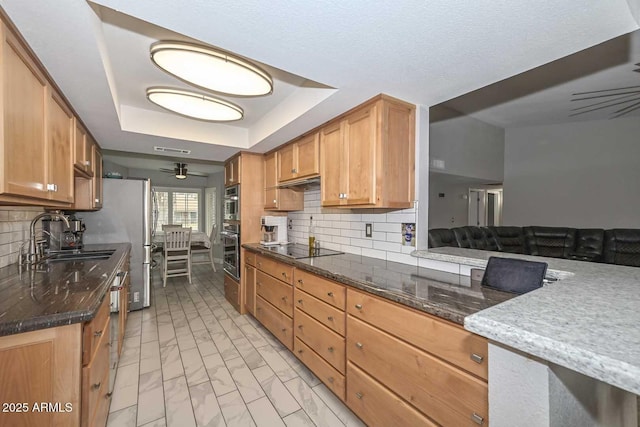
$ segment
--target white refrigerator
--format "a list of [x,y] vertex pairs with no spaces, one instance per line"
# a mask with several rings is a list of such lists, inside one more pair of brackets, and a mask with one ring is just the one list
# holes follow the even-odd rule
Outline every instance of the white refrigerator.
[[147,179],[103,179],[103,206],[100,211],[83,213],[79,215],[84,221],[86,228],[83,238],[85,244],[119,243],[126,242],[131,242],[130,286],[130,310],[136,310],[150,306],[151,276],[150,272],[151,260],[152,226],[153,220],[151,181]]

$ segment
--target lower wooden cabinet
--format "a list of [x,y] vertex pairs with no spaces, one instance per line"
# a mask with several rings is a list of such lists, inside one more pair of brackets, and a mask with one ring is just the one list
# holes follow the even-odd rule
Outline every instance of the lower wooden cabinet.
[[104,405],[108,408],[110,403],[109,384],[109,367],[110,353],[109,324],[109,317],[104,325],[106,333],[102,335],[98,343],[94,356],[82,370],[82,426],[92,426],[103,425],[107,418],[100,419],[98,415],[104,411]]
[[294,324],[295,336],[309,346],[321,357],[340,373],[344,375],[345,369],[345,339],[300,310],[296,309],[294,320]]
[[328,363],[311,348],[298,338],[295,338],[294,345],[294,354],[338,397],[344,401],[345,397],[345,376]]
[[293,322],[291,318],[272,305],[260,296],[258,296],[256,300],[256,319],[290,350],[293,350]]
[[236,281],[230,276],[226,274],[224,276],[224,284],[225,298],[236,310],[240,312],[240,283]]
[[252,265],[249,264],[249,256],[247,259],[244,269],[244,293],[245,291],[244,304],[246,309],[248,313],[255,316],[256,298],[256,268]]

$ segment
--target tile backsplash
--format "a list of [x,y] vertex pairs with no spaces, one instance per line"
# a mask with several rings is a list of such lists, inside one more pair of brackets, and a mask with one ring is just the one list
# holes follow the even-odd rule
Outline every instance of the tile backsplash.
[[[304,192],[304,211],[291,212],[287,215],[292,228],[288,230],[288,237],[291,242],[308,245],[309,219],[313,217],[316,241],[320,241],[320,246],[349,253],[408,264],[416,265],[418,260],[409,254],[415,250],[415,246],[403,244],[404,234],[402,226],[407,223],[416,224],[416,212],[414,208],[380,213],[374,211],[364,210],[353,211],[333,208],[320,208],[320,190],[313,190]],[[368,223],[372,224],[372,237],[366,237],[365,227]]]
[[[31,220],[38,214],[44,211],[42,207],[0,207],[0,268],[17,262],[18,254],[21,244],[29,238],[29,228]],[[41,229],[40,222],[37,229]]]

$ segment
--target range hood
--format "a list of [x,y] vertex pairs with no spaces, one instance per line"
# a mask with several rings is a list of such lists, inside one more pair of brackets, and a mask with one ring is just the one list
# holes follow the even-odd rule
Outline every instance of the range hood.
[[311,190],[320,188],[320,177],[314,177],[288,182],[278,184],[277,188],[287,188],[303,190]]

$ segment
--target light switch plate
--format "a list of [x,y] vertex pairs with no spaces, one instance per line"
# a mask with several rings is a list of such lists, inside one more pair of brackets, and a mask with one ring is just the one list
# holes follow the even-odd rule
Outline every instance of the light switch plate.
[[372,225],[371,223],[367,223],[366,225],[365,223],[365,236],[368,237],[372,237]]

